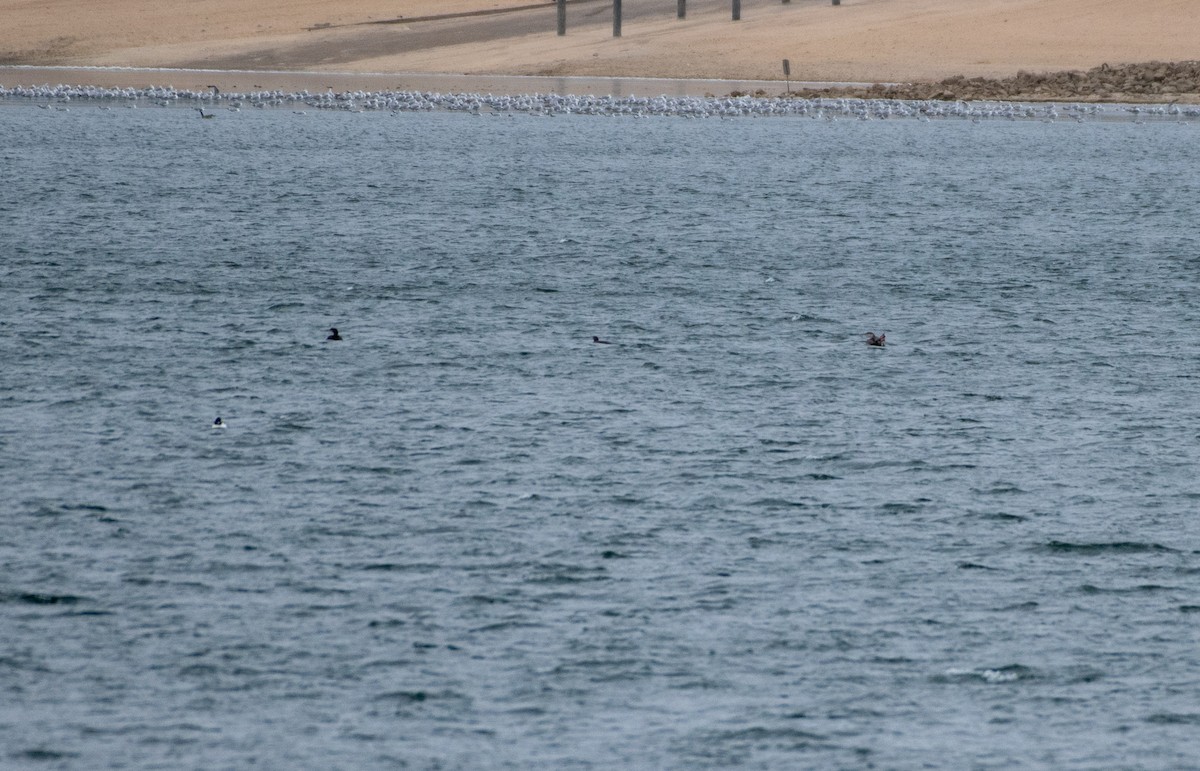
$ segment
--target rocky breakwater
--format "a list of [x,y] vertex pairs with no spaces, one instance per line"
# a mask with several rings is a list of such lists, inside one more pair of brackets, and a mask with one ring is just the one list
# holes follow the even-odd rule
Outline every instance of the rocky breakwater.
[[1102,64],[1087,71],[1064,71],[1049,73],[1019,72],[1012,77],[999,79],[954,77],[931,83],[874,84],[870,86],[789,92],[796,97],[832,96],[877,99],[964,101],[1052,101],[1150,103],[1180,102],[1193,104],[1200,103],[1200,61],[1154,62],[1119,65]]

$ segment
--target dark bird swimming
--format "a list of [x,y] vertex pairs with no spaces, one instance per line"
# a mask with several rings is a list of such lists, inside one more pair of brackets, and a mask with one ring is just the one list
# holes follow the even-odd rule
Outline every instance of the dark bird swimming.
[[866,342],[868,346],[883,347],[885,346],[886,333],[877,336],[872,332],[868,332]]
[[335,341],[341,341],[343,338],[339,334],[337,328],[330,328],[331,335],[327,336],[326,340]]
[[600,339],[598,336],[593,336],[592,341],[597,344],[603,344],[608,345],[612,342]]

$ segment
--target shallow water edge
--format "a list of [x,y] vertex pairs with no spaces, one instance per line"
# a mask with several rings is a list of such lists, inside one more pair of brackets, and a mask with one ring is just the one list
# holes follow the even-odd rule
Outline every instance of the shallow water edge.
[[[48,83],[63,83],[110,88],[123,87],[167,86],[193,90],[206,90],[211,83],[226,91],[265,90],[304,91],[426,91],[448,93],[487,93],[511,95],[538,93],[626,96],[706,96],[763,90],[782,93],[787,86],[784,81],[650,78],[493,75],[472,75],[452,73],[414,73],[222,70],[204,69],[41,66],[0,66],[0,84],[33,86]],[[829,83],[789,80],[792,88],[855,87],[869,84],[846,82]]]
[[[196,108],[203,118],[215,118],[215,113],[204,113],[205,107],[239,111],[244,107],[266,108],[283,107],[365,111],[420,112],[444,110],[496,115],[521,113],[543,116],[574,114],[639,117],[666,116],[695,118],[774,117],[798,117],[863,120],[897,118],[928,120],[936,118],[1058,121],[1064,119],[1080,122],[1093,119],[1142,121],[1152,119],[1185,122],[1200,118],[1200,106],[1169,104],[1027,103],[999,101],[964,102],[939,99],[920,100],[815,96],[783,98],[769,97],[759,88],[753,95],[735,89],[728,96],[671,94],[661,91],[655,96],[605,94],[601,95],[562,92],[428,91],[401,89],[338,91],[330,84],[325,91],[268,89],[261,83],[252,83],[249,91],[231,90],[213,82],[192,90],[171,85],[139,88],[117,86],[65,85],[6,86],[0,81],[0,102],[37,103],[42,108],[69,112],[71,102],[99,102],[103,110],[108,102],[118,102],[125,106],[180,106]],[[644,86],[669,80],[634,81]],[[736,81],[719,81],[728,85],[747,83]],[[569,80],[560,78],[547,78],[533,80]]]

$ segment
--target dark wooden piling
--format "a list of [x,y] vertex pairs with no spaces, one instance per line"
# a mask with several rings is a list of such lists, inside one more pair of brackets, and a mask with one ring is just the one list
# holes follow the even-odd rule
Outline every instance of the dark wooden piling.
[[677,0],[677,19],[686,19],[686,0]]
[[613,0],[613,37],[621,37],[621,0]]
[[741,0],[732,0],[732,21],[739,21],[741,18]]
[[557,0],[557,34],[563,37],[566,33],[566,0]]

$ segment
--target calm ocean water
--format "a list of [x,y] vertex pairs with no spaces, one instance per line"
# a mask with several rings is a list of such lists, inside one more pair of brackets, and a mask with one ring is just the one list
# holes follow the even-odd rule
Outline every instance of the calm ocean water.
[[[245,110],[204,121],[187,109],[46,110],[0,107],[0,675],[0,765],[9,768],[1198,768],[1200,753],[1200,366],[1192,343],[1200,322],[1200,149],[1194,125],[1172,123],[622,119]],[[863,345],[865,331],[888,333],[883,351]]]

